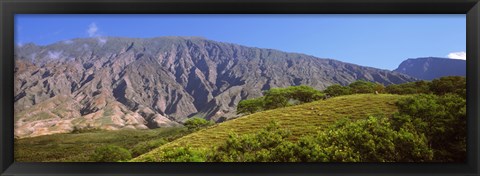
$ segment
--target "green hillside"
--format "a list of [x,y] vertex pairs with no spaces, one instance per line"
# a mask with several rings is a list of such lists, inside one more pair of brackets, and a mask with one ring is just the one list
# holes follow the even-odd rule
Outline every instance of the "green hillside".
[[346,117],[353,119],[364,119],[371,115],[387,115],[392,114],[397,111],[397,107],[395,106],[395,102],[406,95],[377,94],[357,94],[353,95],[342,96],[294,106],[260,112],[238,118],[233,120],[227,121],[188,135],[166,144],[150,152],[131,160],[136,162],[149,161],[155,161],[160,152],[161,154],[163,149],[180,146],[187,146],[208,149],[219,145],[224,142],[230,133],[245,134],[249,134],[254,133],[265,127],[272,121],[278,122],[282,128],[288,129],[293,134],[290,140],[295,140],[302,136],[315,134],[318,131],[332,124],[338,119]]
[[125,148],[131,150],[133,154],[137,151],[137,153],[150,144],[159,141],[170,141],[183,135],[186,133],[185,128],[175,127],[170,128],[162,128],[150,130],[139,130],[97,131],[87,131],[80,133],[58,134],[48,135],[37,137],[21,139],[16,139],[14,143],[14,156],[16,162],[93,162],[91,156],[97,147],[113,145]]

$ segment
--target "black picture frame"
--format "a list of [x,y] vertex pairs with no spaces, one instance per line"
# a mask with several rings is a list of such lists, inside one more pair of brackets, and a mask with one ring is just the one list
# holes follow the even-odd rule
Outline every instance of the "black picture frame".
[[[471,176],[480,174],[479,135],[479,94],[480,24],[480,5],[479,0],[324,0],[153,0],[41,0],[0,0],[1,24],[0,51],[1,55],[0,72],[0,154],[0,174],[7,176],[20,175],[24,176],[31,175],[136,175],[234,175],[359,175],[453,175]],[[467,28],[467,96],[468,136],[467,147],[468,159],[466,163],[15,163],[13,155],[13,110],[14,28],[14,14],[150,14],[158,14],[306,14],[466,14]]]

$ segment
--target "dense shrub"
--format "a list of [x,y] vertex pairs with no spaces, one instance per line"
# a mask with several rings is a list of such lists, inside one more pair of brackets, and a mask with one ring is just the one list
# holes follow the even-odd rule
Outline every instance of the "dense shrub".
[[431,93],[430,88],[430,83],[426,81],[418,81],[416,82],[412,82],[401,84],[396,84],[388,85],[385,89],[386,92],[392,94],[402,94],[400,95],[407,94],[416,94],[423,93],[428,94],[426,93]]
[[334,97],[339,96],[352,94],[352,89],[351,91],[350,87],[338,85],[339,84],[334,84],[336,85],[332,85],[326,88],[324,91],[325,94],[331,97]]
[[118,146],[112,145],[107,145],[100,147],[96,148],[94,152],[91,156],[91,160],[92,160],[96,162],[112,162],[125,161],[131,159],[132,157],[131,153],[126,149]]
[[270,154],[270,151],[286,141],[286,138],[291,134],[287,131],[283,130],[279,127],[277,123],[273,122],[266,127],[266,128],[255,134],[248,134],[240,136],[235,134],[231,134],[224,144],[218,147],[209,161],[224,162],[261,162],[272,161],[277,155]]
[[244,100],[240,101],[237,107],[237,113],[242,114],[249,114],[264,110],[270,109],[274,109],[288,106],[293,104],[291,102],[301,103],[305,103],[323,99],[325,96],[322,92],[311,87],[303,85],[298,86],[292,86],[284,88],[273,88],[269,90],[264,92],[264,96],[259,98]]
[[395,131],[391,126],[387,118],[377,118],[371,117],[365,120],[351,121],[345,120],[316,135],[306,136],[295,142],[287,140],[290,134],[286,131],[281,129],[277,124],[273,123],[258,133],[239,136],[234,134],[230,135],[226,142],[217,149],[209,160],[211,161],[244,162],[364,162],[419,161],[428,161],[432,159],[432,152],[428,145],[427,140],[424,136],[409,128],[401,128]]
[[435,161],[464,161],[466,154],[466,100],[455,94],[446,94],[442,96],[420,94],[413,97],[401,99],[397,104],[399,111],[392,119],[395,128],[398,128],[407,124],[418,130],[418,132],[425,134],[429,142],[429,144],[434,150]]
[[286,90],[282,88],[273,88],[265,92],[264,101],[265,99],[265,109],[274,109],[282,107],[286,107],[288,104],[288,99],[289,101],[288,95]]
[[237,107],[237,113],[250,114],[263,110],[265,105],[265,102],[263,97],[259,97],[261,98],[257,98],[245,100],[240,101]]
[[380,84],[361,80],[353,82],[349,85],[350,89],[351,89],[352,93],[375,93],[376,90],[378,93],[382,93],[384,90],[384,86]]
[[411,162],[416,161],[429,161],[432,157],[432,152],[429,148],[425,137],[413,130],[401,128],[399,131],[392,129],[388,118],[379,118],[371,117],[367,119],[355,121],[342,121],[333,126],[326,131],[320,133],[314,137],[310,136],[305,137],[298,141],[298,145],[295,150],[300,161],[304,161],[309,162],[313,161],[320,162],[382,162],[405,161]]
[[466,79],[465,77],[457,76],[449,76],[445,77],[440,77],[442,78],[432,80],[431,84],[430,85],[430,90],[435,94],[439,95],[443,95],[449,93],[453,93],[459,95],[463,97],[466,97]]
[[156,139],[158,140],[147,141],[139,143],[132,148],[131,151],[132,155],[135,157],[148,152],[158,147],[167,143],[169,141],[167,141],[163,139]]
[[169,148],[164,150],[159,159],[160,162],[205,162],[207,159],[208,152],[203,150],[196,149],[191,147],[172,147],[174,148]]
[[214,122],[206,120],[206,119],[201,118],[197,117],[195,117],[188,119],[184,124],[185,128],[186,126],[188,130],[193,131],[200,130],[198,129],[204,128],[210,126],[214,124]]
[[303,85],[299,85],[301,86],[291,86],[286,88],[287,96],[290,100],[291,99],[297,100],[303,103],[311,102],[314,101],[319,100],[324,98],[324,94],[320,91],[313,88],[309,86]]

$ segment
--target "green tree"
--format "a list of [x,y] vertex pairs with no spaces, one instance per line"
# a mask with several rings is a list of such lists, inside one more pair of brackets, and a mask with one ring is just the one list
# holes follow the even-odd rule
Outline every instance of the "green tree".
[[113,162],[124,161],[128,160],[132,158],[131,153],[126,149],[118,146],[112,145],[105,145],[107,146],[103,146],[96,148],[94,152],[91,156],[91,160],[95,161],[96,162]]
[[206,120],[206,119],[201,118],[197,117],[195,117],[188,119],[184,124],[185,128],[186,126],[188,130],[193,131],[199,130],[199,129],[210,126],[214,124],[214,122]]
[[431,93],[430,88],[430,83],[426,81],[418,81],[416,82],[412,82],[400,84],[396,84],[388,85],[385,89],[385,90],[387,93],[396,94],[416,94],[423,93],[428,94],[426,93]]
[[351,94],[352,91],[351,91],[350,87],[338,85],[339,84],[335,84],[328,87],[323,92],[329,96],[334,97],[338,96],[347,95]]
[[288,101],[289,99],[287,95],[288,95],[286,90],[281,88],[273,88],[265,92],[265,98],[264,96],[265,104],[265,109],[274,109],[278,108],[285,107],[288,105]]
[[288,98],[297,100],[303,103],[315,101],[319,100],[324,98],[325,95],[320,91],[315,89],[312,87],[304,85],[299,85],[301,86],[292,86],[285,88],[286,92],[286,95]]
[[265,92],[264,101],[265,109],[272,109],[289,106],[288,105],[289,100],[296,100],[302,103],[310,102],[323,99],[326,96],[322,92],[313,88],[309,86],[303,85],[299,86],[292,86],[284,88],[273,88]]
[[368,82],[363,80],[359,80],[350,84],[349,86],[351,89],[353,93],[375,93],[376,89],[378,91],[383,91],[383,88],[379,84],[371,82]]
[[395,128],[410,126],[426,136],[429,142],[429,144],[434,150],[434,161],[464,161],[466,156],[466,100],[456,94],[446,94],[441,96],[421,94],[413,97],[405,98],[398,101],[397,105],[399,112],[393,116],[392,123]]
[[465,77],[457,76],[447,76],[445,77],[440,77],[442,78],[432,80],[432,81],[430,85],[430,89],[434,94],[439,95],[443,95],[449,93],[454,93],[463,97],[466,97],[466,79]]
[[244,100],[240,101],[237,107],[237,114],[245,113],[246,114],[251,114],[263,110],[265,105],[265,102],[263,97],[259,97],[261,98],[256,98]]

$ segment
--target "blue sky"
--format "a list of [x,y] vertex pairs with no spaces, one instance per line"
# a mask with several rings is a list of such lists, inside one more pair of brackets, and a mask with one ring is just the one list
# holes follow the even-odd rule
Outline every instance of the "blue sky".
[[404,59],[430,56],[463,59],[466,49],[466,19],[464,14],[454,15],[31,15],[23,14],[15,16],[15,41],[17,45],[21,45],[32,42],[40,45],[44,45],[75,38],[114,36],[144,38],[164,36],[198,36],[217,41],[227,42],[256,47],[276,49],[289,52],[303,53],[323,58],[330,58],[351,63],[391,70],[396,68]]

